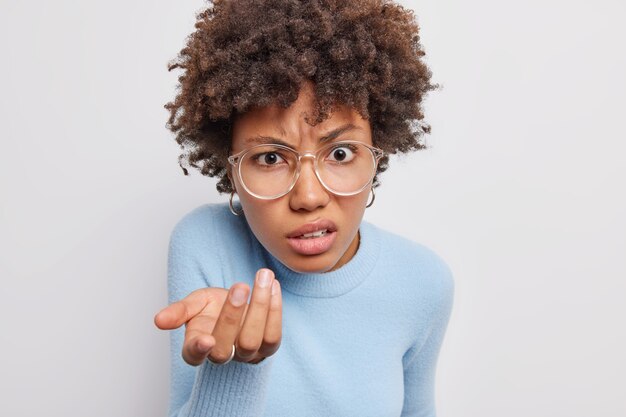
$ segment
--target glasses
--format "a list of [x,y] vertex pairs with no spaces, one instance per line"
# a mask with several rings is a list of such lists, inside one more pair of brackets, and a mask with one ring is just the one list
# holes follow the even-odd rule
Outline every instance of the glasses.
[[302,154],[287,146],[278,144],[262,144],[253,146],[243,151],[228,157],[228,162],[235,167],[239,178],[245,190],[250,194],[260,199],[275,199],[289,193],[299,179],[302,158],[313,158],[313,166],[316,176],[322,185],[329,191],[340,196],[348,196],[356,194],[364,190],[375,175],[379,160],[384,156],[384,151],[378,148],[359,141],[348,140],[339,142],[333,142],[321,148],[316,153],[306,152]]

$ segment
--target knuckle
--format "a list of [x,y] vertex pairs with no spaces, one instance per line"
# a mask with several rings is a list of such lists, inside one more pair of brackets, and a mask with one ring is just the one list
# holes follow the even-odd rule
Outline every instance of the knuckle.
[[221,349],[217,348],[211,350],[210,355],[209,354],[210,359],[216,362],[225,362],[230,357],[231,351],[226,352]]
[[281,342],[281,338],[278,334],[278,336],[269,336],[265,337],[262,344],[263,346],[270,349],[274,349],[278,348]]
[[209,312],[205,313],[203,313],[197,316],[199,320],[200,319],[204,321],[202,322],[214,323],[217,321],[218,317],[219,317],[217,313]]
[[182,305],[184,317],[185,324],[191,319],[193,318],[189,309],[189,307],[186,303],[182,303]]
[[237,325],[238,326],[240,322],[240,318],[238,314],[236,314],[233,312],[224,312],[224,313],[221,319],[223,323],[229,326],[233,326]]
[[191,293],[198,294],[205,295],[205,296],[210,294],[211,292],[211,288],[209,287],[204,287],[196,289]]
[[201,333],[196,329],[193,329],[188,327],[186,330],[184,340],[184,347],[187,348],[191,347],[193,342],[196,338],[200,336]]
[[261,342],[257,340],[253,337],[245,335],[240,335],[237,344],[237,351],[243,356],[249,356],[257,352],[261,345]]
[[204,288],[199,288],[190,292],[188,296],[186,298],[200,294],[203,292]]
[[260,296],[253,298],[253,304],[257,307],[259,307],[264,309],[268,309],[270,305],[270,299],[267,297]]
[[257,351],[257,349],[250,349],[242,347],[238,345],[236,349],[239,356],[243,358],[247,358],[253,356]]

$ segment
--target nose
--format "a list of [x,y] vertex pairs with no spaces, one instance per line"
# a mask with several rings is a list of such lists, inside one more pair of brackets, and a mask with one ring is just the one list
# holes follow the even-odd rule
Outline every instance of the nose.
[[330,194],[320,182],[315,173],[314,168],[314,159],[312,155],[306,154],[301,159],[300,175],[289,195],[289,203],[291,208],[296,211],[303,210],[312,211],[318,208],[326,206],[330,200]]

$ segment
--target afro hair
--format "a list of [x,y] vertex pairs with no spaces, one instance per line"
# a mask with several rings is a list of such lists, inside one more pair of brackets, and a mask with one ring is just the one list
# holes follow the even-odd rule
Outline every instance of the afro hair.
[[425,133],[430,133],[430,126],[424,122],[422,102],[426,94],[440,87],[431,83],[431,71],[423,61],[424,52],[420,43],[419,28],[412,11],[391,1],[383,0],[217,0],[196,15],[195,31],[187,37],[185,46],[168,66],[168,70],[182,69],[175,99],[164,106],[170,113],[166,127],[172,131],[183,152],[179,157],[179,164],[187,176],[189,166],[199,169],[202,175],[218,178],[217,189],[220,193],[230,193],[233,189],[227,174],[227,157],[231,149],[231,128],[236,116],[250,109],[277,103],[285,108],[296,100],[302,83],[310,80],[313,84],[317,103],[315,119],[306,123],[316,124],[328,117],[334,103],[338,102],[352,107],[365,119],[370,121],[373,144],[387,153],[380,162],[372,186],[379,186],[378,175],[388,168],[388,155],[427,148],[421,139]]

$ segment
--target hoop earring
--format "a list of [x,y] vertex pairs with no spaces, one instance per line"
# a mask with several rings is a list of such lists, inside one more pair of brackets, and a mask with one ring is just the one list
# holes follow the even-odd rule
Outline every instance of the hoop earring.
[[234,208],[233,203],[233,197],[235,193],[235,191],[233,190],[230,195],[229,204],[230,210],[234,215],[238,216],[243,213],[243,209],[241,212],[237,212]]
[[375,199],[374,187],[372,186],[371,190],[372,194],[372,196],[371,200],[366,206],[366,208],[370,207],[373,203]]

